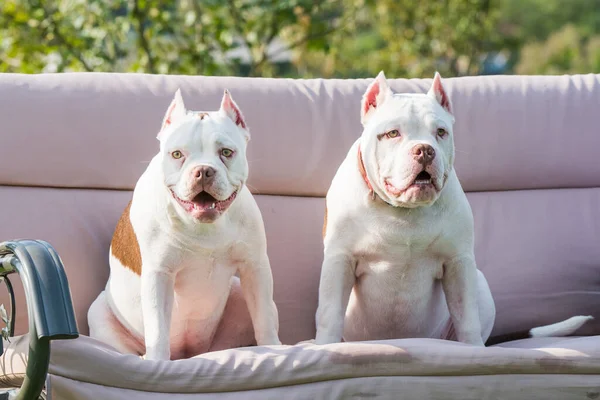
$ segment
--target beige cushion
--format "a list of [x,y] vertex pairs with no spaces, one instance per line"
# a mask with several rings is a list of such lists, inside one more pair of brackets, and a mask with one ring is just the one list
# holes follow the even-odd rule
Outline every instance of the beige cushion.
[[341,379],[330,381],[304,382],[296,385],[274,387],[245,391],[227,391],[215,393],[171,393],[167,394],[119,388],[88,383],[57,376],[50,376],[54,398],[69,400],[214,400],[298,400],[367,399],[374,398],[384,400],[410,399],[445,400],[453,399],[462,400],[500,399],[521,400],[584,400],[597,399],[600,392],[600,375],[495,375],[485,376],[473,375],[471,376],[384,376]]
[[[318,388],[312,387],[320,382],[334,383],[343,380],[362,380],[361,385],[352,384],[335,390],[363,389],[374,396],[391,392],[380,383],[392,382],[394,388],[399,389],[412,378],[426,377],[441,399],[442,378],[484,376],[492,386],[479,388],[479,394],[510,389],[508,376],[512,377],[514,386],[521,387],[537,382],[535,387],[542,388],[542,382],[549,387],[576,385],[561,393],[580,395],[600,385],[600,336],[593,337],[539,340],[531,339],[489,348],[480,348],[449,341],[426,339],[410,339],[373,342],[342,343],[323,346],[310,345],[255,347],[213,352],[185,360],[171,361],[146,361],[136,356],[119,354],[110,347],[87,337],[53,343],[50,369],[52,390],[61,393],[89,393],[67,398],[91,399],[91,388],[119,388],[133,391],[109,390],[110,396],[101,398],[120,398],[137,393],[168,393],[183,395],[203,393],[244,392],[245,399],[249,391],[272,389],[268,397],[285,394],[282,398],[315,398],[308,395],[317,391],[323,394],[324,387]],[[456,398],[476,398],[468,394],[475,379],[459,379],[449,385]],[[427,389],[423,380],[414,379],[417,389],[402,388],[413,397]],[[286,391],[273,389],[286,386]],[[577,379],[585,375],[587,380]]]

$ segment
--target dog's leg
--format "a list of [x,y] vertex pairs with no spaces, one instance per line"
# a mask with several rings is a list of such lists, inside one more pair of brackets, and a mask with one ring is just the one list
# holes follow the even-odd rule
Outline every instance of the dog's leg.
[[482,339],[482,327],[480,321],[480,313],[478,305],[478,280],[476,264],[472,256],[454,258],[444,265],[443,287],[456,336],[459,342],[480,346],[484,346],[484,342]]
[[315,341],[316,344],[324,344],[340,342],[342,340],[344,325],[344,318],[347,306],[349,301],[350,293],[355,282],[355,263],[351,258],[345,254],[341,253],[330,255],[326,253],[322,267],[319,289],[319,299],[318,308],[316,314],[316,323],[317,329]]
[[152,360],[170,360],[170,337],[169,339],[174,295],[174,281],[172,276],[163,272],[157,271],[157,268],[148,268],[144,265],[141,278],[141,302],[144,325],[144,334],[146,349],[146,353],[145,358]]
[[103,291],[92,304],[88,312],[88,321],[90,332],[90,337],[103,342],[111,346],[123,354],[131,354],[142,355],[144,352],[144,346],[142,340],[133,336],[117,319],[110,308],[106,300],[106,292]]
[[252,264],[248,263],[239,269],[243,294],[246,301],[253,325],[255,334],[256,342],[259,346],[264,345],[277,345],[281,343],[278,337],[278,331],[279,325],[277,308],[273,300],[273,280],[268,256],[265,252],[258,263]]
[[486,278],[480,270],[477,270],[477,303],[479,311],[479,316],[481,327],[481,333],[482,339],[485,343],[489,337],[493,328],[496,313],[494,301],[489,287]]
[[252,321],[241,287],[239,278],[234,276],[231,280],[231,287],[229,296],[221,319],[211,344],[209,351],[216,351],[233,348],[251,346],[256,344]]

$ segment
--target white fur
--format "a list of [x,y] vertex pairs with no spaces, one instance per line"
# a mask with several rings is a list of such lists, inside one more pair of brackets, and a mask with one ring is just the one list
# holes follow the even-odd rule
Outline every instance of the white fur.
[[[476,266],[474,255],[474,227],[472,211],[454,170],[453,118],[450,101],[437,74],[428,94],[393,94],[381,72],[363,96],[362,110],[363,134],[352,147],[336,173],[326,197],[327,211],[327,224],[316,321],[317,331],[315,342],[319,344],[346,341],[417,337],[434,338],[454,338],[461,342],[483,346],[492,329],[495,316],[495,307],[486,279]],[[412,150],[419,144],[430,145],[435,151],[435,159],[425,167],[435,188],[409,187],[423,167],[413,156]],[[375,194],[370,191],[359,171],[358,152],[359,145],[367,176]],[[392,138],[381,135],[396,128],[401,136]],[[442,137],[437,134],[441,127],[448,133]]]
[[[145,359],[164,360],[209,351],[231,292],[241,283],[258,346],[280,344],[278,337],[278,313],[272,298],[273,284],[262,217],[253,197],[245,185],[248,174],[246,147],[249,135],[245,128],[235,123],[230,107],[237,107],[227,91],[224,96],[224,107],[202,119],[196,113],[188,112],[178,91],[167,113],[159,137],[161,150],[152,160],[135,187],[130,214],[130,219],[138,240],[142,259],[141,277],[127,269],[112,254],[110,260],[111,274],[106,289],[91,307],[88,317],[92,336],[104,341],[125,352],[142,354],[139,347],[131,346],[132,338],[142,341],[145,347]],[[237,190],[237,197],[225,211],[202,222],[184,209],[172,194],[171,190],[183,200],[191,200],[200,189],[193,170],[199,166],[212,166],[216,172],[213,183],[206,189],[218,200],[226,199]],[[114,315],[126,330],[126,335],[115,331],[107,320]],[[224,158],[220,152],[225,147],[236,152],[231,159]],[[185,156],[177,160],[171,155],[176,149]],[[234,336],[240,332],[232,331],[225,334]],[[238,272],[241,280],[234,277]]]

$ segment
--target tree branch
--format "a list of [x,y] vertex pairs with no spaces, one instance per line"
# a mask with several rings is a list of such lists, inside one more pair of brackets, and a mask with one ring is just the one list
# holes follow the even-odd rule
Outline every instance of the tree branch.
[[271,43],[277,36],[279,29],[278,30],[277,18],[274,16],[272,16],[271,24],[269,26],[269,32],[265,40],[262,41],[264,45],[263,46],[260,59],[256,63],[255,68],[259,69],[258,68],[263,65],[266,60],[267,60],[269,55],[268,50]]
[[145,35],[145,28],[144,23],[147,21],[144,14],[140,7],[139,0],[134,0],[134,5],[132,13],[137,23],[138,41],[142,49],[145,53],[148,59],[148,72],[152,73],[156,73],[153,55],[152,54],[149,43]]
[[[267,55],[272,58],[277,56],[286,51],[291,50],[313,39],[325,36],[334,32],[341,27],[333,27],[321,32],[306,35],[303,37],[287,45],[286,47]],[[267,61],[268,57],[264,57],[256,65],[257,68],[262,64]]]
[[250,57],[250,68],[249,75],[252,75],[256,67],[256,61],[254,55],[252,51],[252,45],[247,39],[241,27],[246,26],[246,22],[243,18],[238,12],[233,0],[228,0],[230,12],[233,18],[238,29],[238,33],[246,46]]
[[199,1],[192,1],[192,5],[196,16],[196,22],[194,23],[195,35],[196,36],[194,42],[191,46],[188,46],[188,51],[190,51],[190,55],[196,66],[197,73],[203,74],[204,68],[205,63],[203,58],[198,53],[195,48],[193,49],[190,47],[195,47],[197,40],[204,45],[206,45],[205,33],[203,25],[198,23],[197,21],[201,21],[203,13],[203,11],[200,6]]
[[58,23],[54,19],[51,14],[46,8],[40,1],[40,8],[42,11],[45,19],[47,19],[50,23],[50,29],[53,34],[58,42],[65,47],[66,50],[82,64],[85,70],[89,72],[93,71],[93,67],[89,65],[81,53],[63,36],[59,30]]

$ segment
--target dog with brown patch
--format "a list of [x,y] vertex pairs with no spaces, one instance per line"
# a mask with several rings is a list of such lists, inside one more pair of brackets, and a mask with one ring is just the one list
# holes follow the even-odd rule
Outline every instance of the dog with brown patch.
[[188,111],[178,90],[166,113],[158,137],[160,149],[136,184],[132,199],[117,224],[110,247],[110,275],[106,288],[92,304],[88,313],[90,336],[106,343],[124,353],[143,355],[146,359],[159,360],[187,358],[204,352],[251,345],[281,345],[278,336],[278,314],[273,298],[273,280],[266,248],[266,239],[261,212],[246,185],[248,174],[246,150],[250,135],[242,113],[226,90],[219,110],[211,112]]

